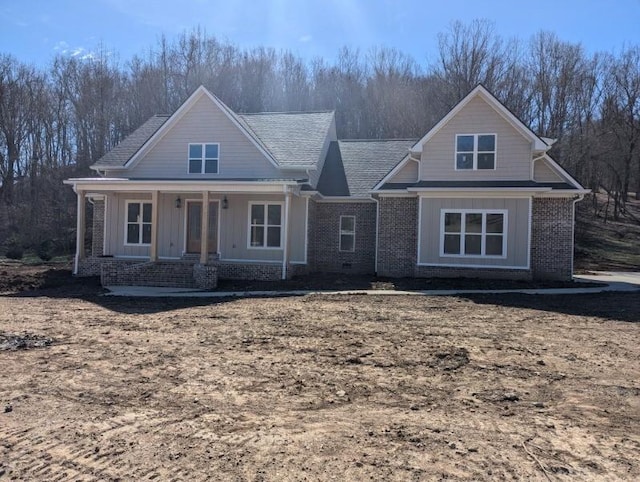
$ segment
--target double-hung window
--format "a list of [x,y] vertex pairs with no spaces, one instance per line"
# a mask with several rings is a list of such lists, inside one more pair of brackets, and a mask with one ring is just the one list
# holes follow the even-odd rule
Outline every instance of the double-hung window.
[[460,134],[456,136],[456,170],[491,170],[495,169],[496,153],[496,134]]
[[282,203],[250,203],[249,208],[249,237],[248,248],[280,248],[282,245]]
[[189,144],[188,161],[188,173],[193,174],[207,174],[205,173],[217,174],[219,167],[219,144],[215,143],[194,143]]
[[340,230],[339,247],[339,251],[348,252],[355,252],[355,237],[356,221],[355,216],[351,215],[341,215],[340,218]]
[[125,244],[132,245],[149,245],[151,241],[152,211],[152,204],[148,202],[130,201],[126,201],[126,209]]
[[441,225],[440,256],[447,256],[494,257],[502,258],[506,257],[506,236],[507,210],[441,210]]

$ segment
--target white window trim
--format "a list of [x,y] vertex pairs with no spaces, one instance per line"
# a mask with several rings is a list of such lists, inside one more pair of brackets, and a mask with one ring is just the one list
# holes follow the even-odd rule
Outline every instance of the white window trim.
[[[340,252],[355,252],[356,234],[356,215],[340,215],[339,226],[338,244]],[[346,249],[342,249],[342,235],[349,235],[353,237],[353,249],[348,250]],[[353,218],[353,231],[342,230],[342,220],[345,218]]]
[[[464,134],[456,134],[454,141],[454,169],[457,171],[495,171],[497,168],[497,153],[498,149],[497,142],[498,144],[497,137],[498,137],[496,133],[468,133]],[[458,148],[458,136],[474,136],[473,165],[472,169],[459,169],[457,164]],[[492,169],[478,169],[478,153],[494,153],[494,165]],[[478,151],[477,147],[478,145],[478,136],[488,136],[494,136],[494,151]],[[466,150],[461,152],[467,152]]]
[[[220,144],[216,142],[204,142],[200,143],[196,142],[197,143],[189,143],[187,150],[187,174],[193,175],[196,174],[208,174],[206,175],[219,174],[220,172],[220,162],[221,154],[220,149]],[[205,172],[206,159],[205,155],[206,151],[206,145],[217,145],[218,151],[217,164],[217,168],[216,172],[210,173]],[[190,172],[189,167],[191,159],[190,154],[190,148],[194,145],[198,145],[202,146],[201,168],[200,172]]]
[[128,219],[128,206],[131,204],[140,204],[140,221],[137,223],[140,227],[139,234],[139,238],[142,242],[142,230],[143,224],[150,224],[153,230],[153,223],[143,223],[142,218],[143,214],[143,204],[147,204],[151,205],[153,210],[153,203],[149,200],[125,200],[124,221],[124,241],[123,246],[138,247],[150,246],[152,243],[128,243],[128,225],[136,223],[130,223]]
[[[459,258],[468,259],[472,258],[481,259],[507,259],[508,217],[508,210],[504,209],[456,209],[442,208],[440,216],[440,237],[439,256],[446,258]],[[467,214],[482,214],[482,229],[481,233],[473,233],[476,235],[481,234],[481,253],[484,253],[486,248],[486,236],[492,233],[487,234],[486,229],[486,216],[489,214],[503,214],[502,255],[490,255],[482,254],[478,255],[470,254],[463,254],[464,241],[466,233],[465,218]],[[450,213],[457,214],[461,214],[460,249],[461,254],[445,254],[444,250],[445,230],[445,215]]]
[[[258,250],[283,250],[283,236],[284,226],[283,221],[284,213],[284,202],[264,201],[252,201],[248,203],[248,210],[247,241],[247,249]],[[263,238],[264,246],[251,246],[251,230],[252,224],[251,213],[253,205],[259,205],[264,207],[265,211],[265,225],[260,225],[265,227]],[[280,242],[279,246],[275,247],[266,246],[267,243],[268,227],[275,227],[278,226],[280,229]],[[281,217],[279,225],[269,225],[268,222],[268,205],[278,205],[281,209]]]

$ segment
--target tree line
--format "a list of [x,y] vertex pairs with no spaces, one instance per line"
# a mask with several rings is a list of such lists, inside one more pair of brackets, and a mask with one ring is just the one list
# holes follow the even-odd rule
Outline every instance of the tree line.
[[469,23],[454,22],[447,31],[438,34],[437,56],[422,63],[397,49],[375,48],[365,52],[343,46],[332,62],[319,58],[307,62],[293,53],[264,47],[245,49],[220,40],[200,28],[188,31],[171,41],[162,36],[149,50],[123,62],[103,48],[87,59],[57,54],[46,68],[38,68],[6,54],[0,54],[0,245],[33,247],[53,241],[69,250],[75,224],[75,197],[61,182],[67,177],[92,175],[89,166],[151,116],[158,113],[172,113],[201,84],[238,112],[335,110],[339,138],[419,138],[480,82],[539,135],[558,139],[550,153],[588,188],[609,194],[616,219],[623,212],[630,193],[640,198],[640,45],[626,45],[618,52],[586,53],[582,45],[563,41],[553,32],[541,31],[529,39],[505,38],[496,33],[491,22],[479,20]]

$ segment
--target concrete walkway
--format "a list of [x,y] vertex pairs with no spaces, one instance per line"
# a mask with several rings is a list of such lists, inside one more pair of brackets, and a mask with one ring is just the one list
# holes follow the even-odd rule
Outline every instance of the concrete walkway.
[[[413,295],[432,296],[474,294],[497,294],[514,293],[538,295],[587,294],[606,292],[633,292],[638,291],[640,296],[640,272],[594,272],[590,275],[574,275],[574,281],[586,283],[584,287],[568,288],[525,289],[485,290],[462,289],[458,290],[433,290],[411,291],[387,290],[302,290],[280,291],[232,291],[228,292],[204,291],[193,289],[157,287],[125,286],[106,286],[109,291],[105,296],[152,297],[173,297],[214,298],[239,297],[302,296],[312,294],[332,294],[336,295],[353,294],[380,295]],[[589,286],[591,282],[605,283],[605,286]]]

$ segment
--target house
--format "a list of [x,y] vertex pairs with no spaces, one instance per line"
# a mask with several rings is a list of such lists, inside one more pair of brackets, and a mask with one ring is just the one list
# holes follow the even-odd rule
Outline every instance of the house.
[[[420,140],[338,140],[333,112],[236,114],[202,86],[171,116],[154,116],[92,166],[97,177],[68,179],[78,198],[76,275],[101,275],[103,285],[128,284],[214,288],[218,279],[283,279],[309,272],[367,273],[393,277],[471,276],[522,279],[570,279],[572,275],[575,202],[588,192],[547,154],[553,141],[536,135],[496,99],[489,91],[479,84]],[[92,246],[85,245],[86,199],[94,205]]]

